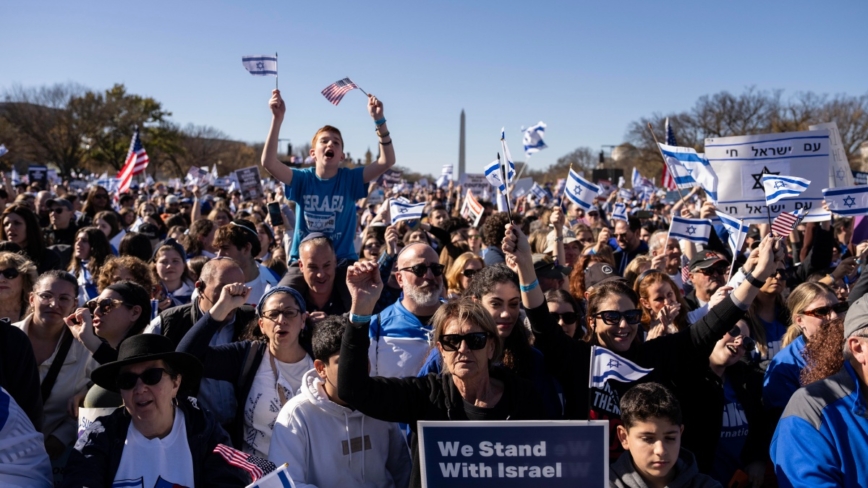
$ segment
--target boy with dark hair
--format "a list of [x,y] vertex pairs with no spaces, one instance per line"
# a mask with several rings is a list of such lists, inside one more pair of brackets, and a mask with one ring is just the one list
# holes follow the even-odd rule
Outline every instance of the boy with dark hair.
[[622,397],[620,403],[622,425],[617,426],[617,435],[626,452],[609,469],[610,488],[630,488],[675,486],[687,488],[714,488],[722,485],[708,476],[700,474],[693,454],[680,448],[683,426],[680,406],[674,395],[665,387],[657,383],[644,383],[631,388]]
[[406,440],[396,424],[388,423],[369,417],[349,407],[338,396],[338,365],[343,334],[348,322],[345,316],[330,316],[315,325],[312,338],[314,369],[304,374],[301,392],[283,406],[274,425],[269,452],[269,459],[277,464],[288,463],[289,474],[296,487],[325,486],[345,487],[366,486],[387,488],[408,486],[412,462]]

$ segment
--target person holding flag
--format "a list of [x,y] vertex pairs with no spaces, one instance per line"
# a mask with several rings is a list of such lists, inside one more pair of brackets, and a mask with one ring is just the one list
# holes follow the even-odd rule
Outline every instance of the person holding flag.
[[[683,331],[646,342],[636,340],[642,312],[638,307],[638,296],[621,280],[607,280],[589,289],[587,321],[590,332],[590,343],[571,341],[549,313],[533,267],[531,250],[526,237],[516,225],[508,224],[502,246],[507,264],[518,273],[522,300],[535,337],[535,346],[542,351],[549,366],[564,389],[566,419],[609,419],[614,441],[614,431],[621,421],[618,406],[621,395],[637,381],[656,381],[678,385],[687,371],[708,368],[708,360],[717,342],[736,325],[759,292],[758,282],[762,283],[773,273],[776,265],[773,239],[768,237],[760,244],[757,262],[748,278],[698,321]],[[591,346],[600,346],[643,369],[653,369],[640,379],[624,383],[609,382],[601,388],[591,388]],[[610,460],[617,459],[623,449],[616,440],[611,446]],[[609,367],[618,367],[616,357]],[[690,395],[690,391],[681,391],[681,395]]]

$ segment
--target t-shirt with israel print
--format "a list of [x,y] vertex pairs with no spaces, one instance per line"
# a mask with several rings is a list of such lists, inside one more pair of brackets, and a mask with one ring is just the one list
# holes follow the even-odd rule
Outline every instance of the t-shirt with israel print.
[[290,254],[290,260],[295,262],[299,257],[298,245],[308,233],[320,232],[330,237],[333,242],[337,259],[357,260],[358,256],[353,243],[355,231],[357,225],[356,200],[366,197],[367,191],[363,177],[364,167],[352,169],[340,168],[334,177],[327,179],[320,179],[315,172],[315,167],[300,169],[292,169],[293,173],[291,184],[285,186],[285,193],[288,199],[296,202],[299,207],[296,212],[296,222]]

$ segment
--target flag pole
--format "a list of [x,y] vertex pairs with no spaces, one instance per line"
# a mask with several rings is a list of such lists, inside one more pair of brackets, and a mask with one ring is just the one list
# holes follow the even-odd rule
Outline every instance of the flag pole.
[[766,208],[767,206],[767,211],[769,230],[770,234],[774,237],[774,232],[772,226],[772,222],[770,212],[770,207],[768,203],[767,202]]
[[277,60],[278,54],[276,51],[275,56],[275,65],[276,63],[275,70],[275,88],[277,91],[278,87],[278,79]]
[[525,169],[529,163],[530,156],[526,156],[526,161],[524,162],[522,167],[515,179],[516,179],[516,181],[520,179]]
[[[732,275],[737,256],[736,253],[740,251],[740,249],[736,249],[733,245],[732,250],[733,254],[732,259],[726,283],[729,283],[732,277]],[[735,242],[736,244],[741,241],[742,229],[744,224],[742,219],[736,219],[738,223],[738,231],[737,238]]]
[[[594,367],[594,363],[596,346],[591,346],[588,387],[589,388],[588,401],[588,412],[587,419],[591,421],[591,413],[593,409],[593,399],[594,395],[590,391],[593,379]],[[590,328],[590,325],[587,326]]]
[[507,186],[507,172],[505,166],[502,162],[501,157],[498,151],[497,156],[498,165],[500,169],[505,190],[503,194],[508,215],[509,222],[512,223],[513,221],[512,219]]
[[[365,96],[369,96],[368,95],[361,87],[356,84],[356,88],[358,88]],[[345,77],[348,78],[350,77]]]
[[[672,176],[674,182],[674,173],[671,167],[666,160],[665,156],[660,148],[659,143],[657,140],[656,136],[653,131],[650,121],[647,126],[661,155],[664,165],[668,168],[669,172]],[[684,200],[684,197],[682,193],[680,188],[676,181],[676,188],[682,200]]]

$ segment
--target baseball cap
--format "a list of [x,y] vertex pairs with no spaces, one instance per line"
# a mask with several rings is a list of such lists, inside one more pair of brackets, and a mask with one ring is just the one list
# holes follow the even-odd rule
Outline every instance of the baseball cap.
[[706,269],[720,262],[728,263],[728,260],[726,259],[720,254],[714,251],[708,250],[704,250],[697,253],[689,262],[688,269],[692,272],[699,269]]
[[139,226],[137,232],[140,234],[144,235],[150,239],[158,239],[158,228],[154,224],[148,223],[144,223]]
[[868,327],[868,295],[865,295],[854,302],[850,307],[844,320],[844,339],[846,339],[862,329]]
[[533,264],[537,277],[562,280],[569,275],[568,269],[560,265],[556,265],[551,257],[545,254],[533,254]]
[[50,199],[46,202],[46,206],[50,207],[55,205],[59,205],[65,207],[70,210],[73,210],[73,204],[68,200],[64,198],[57,198],[55,199]]
[[170,195],[165,198],[165,202],[167,205],[178,204],[179,200],[177,196],[173,195]]
[[611,281],[619,281],[626,282],[626,280],[615,272],[612,266],[607,263],[595,262],[589,266],[584,270],[585,276],[585,290],[588,290],[594,286]]
[[[544,253],[547,254],[553,253],[555,249],[557,244],[555,231],[551,230],[547,236],[546,241],[547,244]],[[563,231],[563,241],[564,245],[577,241],[576,234],[572,230],[565,228]]]

